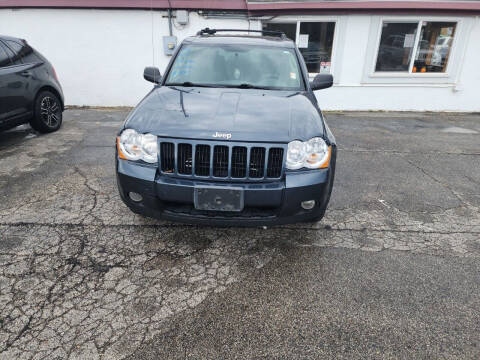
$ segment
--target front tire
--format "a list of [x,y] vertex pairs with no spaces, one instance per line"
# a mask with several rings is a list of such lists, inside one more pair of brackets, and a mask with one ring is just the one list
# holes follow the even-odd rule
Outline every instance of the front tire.
[[62,106],[59,98],[53,93],[49,91],[43,91],[38,94],[35,103],[34,116],[30,122],[32,128],[42,133],[48,133],[53,132],[59,129],[62,123]]

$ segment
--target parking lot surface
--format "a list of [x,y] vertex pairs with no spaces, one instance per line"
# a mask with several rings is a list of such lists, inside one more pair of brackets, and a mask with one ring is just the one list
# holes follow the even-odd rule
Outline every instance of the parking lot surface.
[[323,222],[262,229],[209,228],[161,222],[133,215],[121,201],[116,190],[114,166],[114,137],[128,112],[73,109],[64,112],[64,125],[58,132],[39,136],[26,125],[0,134],[0,359],[226,359],[266,358],[289,359],[342,358],[346,359],[425,358],[478,359],[480,355],[480,114],[365,113],[330,114],[327,119],[339,145],[336,179],[329,209]]

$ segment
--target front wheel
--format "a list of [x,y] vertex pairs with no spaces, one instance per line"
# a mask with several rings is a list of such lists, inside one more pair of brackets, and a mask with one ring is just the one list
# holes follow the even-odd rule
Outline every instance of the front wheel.
[[60,100],[55,94],[49,91],[42,91],[37,97],[36,102],[35,100],[34,116],[30,122],[32,128],[40,132],[45,133],[53,132],[59,129],[62,123],[62,108]]

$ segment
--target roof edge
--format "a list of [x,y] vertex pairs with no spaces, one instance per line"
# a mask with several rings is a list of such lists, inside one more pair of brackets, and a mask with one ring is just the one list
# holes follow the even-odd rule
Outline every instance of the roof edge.
[[272,10],[276,11],[295,10],[295,11],[302,10],[442,10],[465,11],[480,11],[480,2],[474,1],[385,1],[376,1],[368,0],[366,1],[332,1],[304,2],[248,2],[248,10],[253,12],[258,11]]
[[170,9],[191,9],[220,10],[247,10],[246,0],[154,0],[62,0],[0,0],[0,8],[90,8],[113,9]]
[[364,0],[355,1],[351,0],[339,1],[299,1],[291,2],[285,1],[259,2],[243,0],[128,0],[0,0],[0,8],[88,8],[111,9],[169,9],[208,10],[246,11],[253,15],[266,12],[285,13],[293,13],[319,11],[377,11],[381,10],[390,11],[402,10],[407,11],[415,11],[424,10],[436,12],[441,11],[480,13],[480,1],[455,1],[449,0],[443,1],[395,0],[390,1],[382,0]]

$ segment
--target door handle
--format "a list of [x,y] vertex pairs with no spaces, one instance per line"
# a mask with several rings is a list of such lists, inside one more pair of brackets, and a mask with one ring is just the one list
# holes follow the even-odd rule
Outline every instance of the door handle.
[[28,77],[32,75],[32,72],[27,70],[20,72],[19,75],[24,77]]

